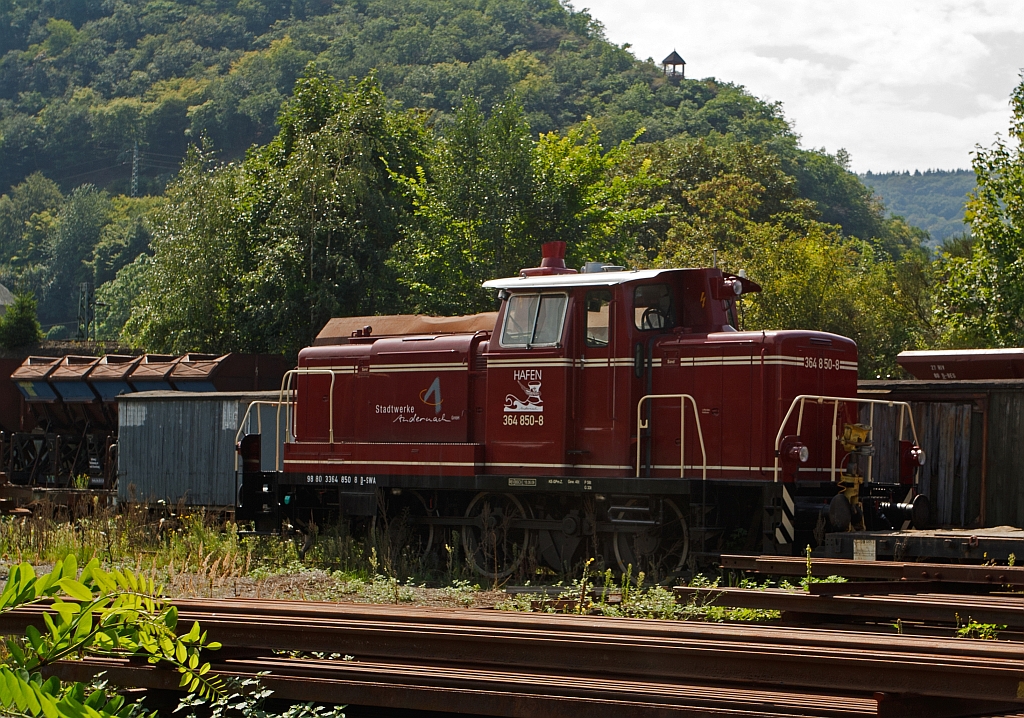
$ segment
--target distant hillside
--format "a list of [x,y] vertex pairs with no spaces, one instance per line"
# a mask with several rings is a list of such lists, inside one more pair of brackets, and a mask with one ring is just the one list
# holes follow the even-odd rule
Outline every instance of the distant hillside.
[[[587,122],[580,141],[596,128],[604,150],[636,137],[666,195],[629,197],[629,213],[672,199],[657,222],[645,227],[644,261],[655,261],[660,242],[692,236],[724,253],[738,223],[769,221],[795,198],[813,202],[813,215],[849,237],[875,240],[894,258],[918,241],[917,232],[883,214],[871,191],[849,169],[849,155],[801,148],[778,102],[762,101],[742,86],[713,78],[681,79],[606,39],[599,21],[563,0],[0,0],[0,282],[16,291],[32,291],[39,302],[39,317],[50,338],[69,337],[76,326],[82,286],[92,285],[103,302],[97,318],[106,336],[120,334],[135,298],[150,279],[151,240],[167,221],[162,208],[187,206],[163,193],[190,144],[202,143],[212,162],[241,160],[275,138],[290,110],[297,77],[331,76],[345,83],[371,75],[385,96],[368,126],[408,110],[409,158],[420,152],[427,166],[446,167],[443,150],[478,161],[477,147],[498,147],[494,168],[473,190],[488,189],[521,165],[501,164],[548,132],[565,132]],[[415,218],[381,212],[387,229],[347,218],[322,236],[347,238],[349,251],[317,255],[361,262],[364,231],[384,257]],[[489,124],[455,126],[456,111],[470,97],[484,117],[514,97],[525,134],[515,126],[478,137]],[[543,165],[568,188],[599,169],[556,163]],[[277,204],[269,200],[240,214],[259,227]],[[308,115],[317,129],[336,109],[328,103]],[[396,189],[386,184],[381,196],[402,205]],[[538,190],[536,196],[560,212],[569,210]],[[211,218],[225,211],[206,195]],[[238,240],[248,250],[268,238]],[[349,90],[324,89],[324,99]],[[377,272],[356,264],[360,276]],[[357,155],[373,164],[381,155]],[[451,214],[461,223],[472,214]]]
[[554,0],[422,0],[410,3],[373,0],[76,1],[0,0],[0,193],[38,170],[67,190],[85,182],[126,194],[136,148],[141,158],[139,191],[160,194],[167,179],[176,171],[187,145],[205,135],[225,159],[240,158],[252,144],[263,144],[276,134],[275,118],[297,77],[311,60],[337,78],[362,77],[374,70],[388,96],[402,105],[426,110],[440,124],[465,97],[476,97],[486,110],[514,93],[522,102],[533,132],[563,130],[591,116],[609,146],[645,128],[644,142],[680,135],[728,134],[761,142],[787,136],[789,129],[778,106],[760,101],[736,85],[711,80],[670,82],[656,65],[638,61],[627,49],[608,42],[593,17]]
[[929,170],[923,173],[919,171],[913,172],[868,173],[860,175],[861,180],[881,197],[886,208],[891,214],[901,216],[910,224],[925,230],[931,235],[928,244],[934,247],[949,237],[963,232],[967,229],[964,223],[964,203],[967,196],[975,187],[975,176],[972,170],[955,170],[951,171]]

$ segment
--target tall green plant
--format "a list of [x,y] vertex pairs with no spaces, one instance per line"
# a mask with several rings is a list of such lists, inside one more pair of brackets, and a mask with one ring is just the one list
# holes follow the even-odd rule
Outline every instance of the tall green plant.
[[44,680],[41,672],[56,662],[84,656],[111,657],[145,656],[149,663],[172,664],[182,676],[180,685],[204,698],[216,698],[222,693],[222,680],[209,674],[210,664],[200,662],[200,651],[219,649],[219,644],[208,640],[197,623],[182,635],[177,632],[177,610],[159,598],[160,592],[151,580],[127,570],[103,571],[95,559],[78,572],[74,556],[69,556],[46,574],[38,577],[29,563],[12,566],[0,600],[0,615],[30,605],[49,601],[44,617],[44,631],[29,625],[24,639],[6,639],[7,656],[0,668],[0,706],[4,714],[29,718],[125,718],[142,713],[141,705],[127,703],[123,697],[76,682],[62,683],[55,676]]
[[37,305],[33,296],[29,293],[20,293],[15,296],[15,300],[7,309],[0,321],[0,347],[7,349],[14,349],[37,343],[42,336],[40,325],[37,316]]
[[232,204],[238,173],[234,166],[219,167],[215,164],[212,148],[205,144],[191,148],[175,182],[168,189],[166,203],[157,216],[152,245],[155,257],[145,265],[141,290],[134,298],[125,331],[132,340],[147,349],[177,352],[218,350],[222,347],[235,348],[234,297],[239,291],[239,242]]
[[139,345],[168,351],[239,350],[293,353],[308,344],[330,317],[387,312],[396,305],[395,282],[384,262],[399,234],[408,205],[388,171],[411,172],[419,158],[423,122],[417,115],[391,110],[374,76],[346,86],[311,66],[296,85],[295,94],[279,113],[280,134],[267,146],[252,151],[243,164],[216,165],[209,147],[193,148],[177,180],[172,184],[152,241],[155,256],[141,270],[143,289],[133,304],[126,331]]

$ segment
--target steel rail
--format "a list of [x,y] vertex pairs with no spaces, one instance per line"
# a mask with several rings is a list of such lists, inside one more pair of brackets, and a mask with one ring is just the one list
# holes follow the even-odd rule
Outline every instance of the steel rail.
[[[870,638],[851,637],[849,633],[770,626],[702,623],[547,614],[530,614],[498,611],[411,607],[373,604],[339,604],[322,602],[280,601],[251,599],[206,600],[183,599],[174,601],[182,621],[219,621],[228,626],[237,625],[298,626],[301,631],[315,632],[321,626],[327,628],[351,625],[393,625],[419,631],[451,629],[476,629],[498,633],[520,633],[526,631],[586,639],[606,637],[633,639],[734,641],[786,647],[801,646],[826,650],[866,650],[872,647]],[[903,636],[898,646],[887,640],[878,642],[879,650],[899,650],[918,653],[939,652],[981,657],[1017,657],[1017,652],[1004,644],[990,644],[949,640],[948,645],[937,645],[931,641],[916,643]],[[42,624],[43,606],[33,606],[0,615],[0,633],[20,632],[28,623]]]
[[[348,628],[363,629],[375,626],[415,631],[473,631],[505,635],[554,636],[580,641],[604,639],[638,641],[648,639],[672,645],[673,641],[728,641],[786,648],[803,648],[830,651],[878,650],[924,654],[937,653],[984,658],[1018,658],[1018,649],[1003,643],[967,642],[950,639],[939,645],[935,639],[914,640],[904,635],[899,642],[852,635],[845,631],[828,631],[772,626],[612,618],[555,614],[532,614],[498,611],[411,607],[390,605],[239,599],[213,600],[180,599],[173,602],[179,608],[179,620],[210,622],[244,631],[246,626],[300,630],[296,637],[304,641],[307,633]],[[41,624],[45,606],[36,605],[0,614],[0,633],[21,632],[28,623]],[[259,647],[259,641],[246,639],[245,647]],[[279,649],[276,643],[265,648]]]
[[[429,710],[530,718],[593,718],[597,716],[655,717],[666,716],[735,716],[739,718],[757,718],[773,716],[812,716],[834,718],[964,715],[1010,710],[1014,705],[980,700],[954,701],[916,696],[909,700],[887,694],[824,693],[705,683],[686,685],[645,680],[634,681],[579,675],[553,675],[529,671],[499,671],[457,667],[351,661],[276,658],[229,660],[213,664],[216,674],[252,677],[262,672],[261,682],[279,698],[380,706],[388,708]],[[106,679],[118,684],[177,690],[178,674],[171,670],[106,659],[56,663],[48,671],[66,680],[86,680],[102,670]]]
[[[811,562],[812,575],[820,577],[838,575],[852,579],[905,580],[921,580],[990,585],[1024,585],[1024,566],[991,566],[878,561],[861,561],[842,559],[813,558]],[[722,555],[721,567],[736,570],[753,571],[764,574],[786,576],[805,575],[808,567],[807,559],[800,557],[733,555]]]
[[[433,611],[364,606],[345,614],[348,607],[336,606],[321,617],[197,611],[180,604],[179,619],[187,624],[197,619],[212,639],[231,647],[267,652],[274,650],[350,654],[362,660],[416,661],[538,671],[552,674],[581,673],[596,676],[682,682],[735,681],[826,691],[875,691],[959,698],[982,696],[1001,701],[1023,702],[1024,664],[1018,646],[1007,643],[898,636],[874,636],[838,631],[528,614],[499,614],[487,611]],[[0,631],[14,632],[13,619],[39,619],[39,611],[6,613],[0,621]]]
[[701,605],[708,605],[781,611],[786,613],[840,616],[848,618],[916,621],[951,624],[972,620],[982,623],[998,624],[1016,628],[1024,628],[1024,597],[992,600],[986,597],[933,594],[888,596],[884,595],[860,596],[852,595],[821,596],[776,589],[706,588],[676,587],[674,591],[678,599],[698,601]]
[[[918,643],[905,636],[896,645],[892,641],[852,635],[845,631],[828,631],[768,626],[605,618],[584,616],[453,609],[419,608],[388,605],[303,602],[283,602],[255,599],[237,600],[177,600],[180,620],[216,623],[246,639],[237,645],[260,648],[259,638],[245,637],[246,626],[264,626],[274,631],[297,630],[297,643],[322,630],[389,628],[423,632],[438,631],[474,631],[478,634],[553,636],[575,641],[624,639],[629,641],[654,640],[671,646],[675,642],[725,641],[795,649],[802,648],[826,651],[881,650],[925,654],[937,652],[982,658],[1017,658],[1017,649],[1002,643],[967,642],[948,639],[945,644],[936,644],[932,638]],[[44,606],[33,606],[0,615],[0,633],[17,633],[30,623],[41,626]],[[265,641],[267,649],[279,649],[278,638],[272,643]]]

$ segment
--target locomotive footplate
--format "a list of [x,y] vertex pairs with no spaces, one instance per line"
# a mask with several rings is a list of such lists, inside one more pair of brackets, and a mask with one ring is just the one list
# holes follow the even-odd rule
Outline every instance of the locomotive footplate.
[[515,493],[536,491],[549,492],[642,495],[650,494],[669,495],[689,495],[693,484],[699,485],[699,479],[618,477],[558,477],[501,475],[449,476],[310,474],[262,472],[273,476],[278,486],[303,486],[321,489],[336,488],[340,493],[378,488],[388,488],[453,491],[502,491]]
[[[558,493],[592,498],[598,502],[612,501],[620,504],[650,495],[688,497],[699,481],[631,477],[621,478],[526,477],[481,475],[470,477],[417,477],[388,475],[304,474],[273,472],[252,472],[238,474],[239,519],[247,520],[291,514],[300,508],[331,512],[346,516],[370,516],[377,512],[377,491],[399,495],[402,491],[487,492],[521,495]],[[622,531],[641,530],[656,522],[643,516],[644,506],[611,506],[619,511],[613,520],[599,524],[597,531]],[[474,519],[462,517],[422,516],[410,520],[418,523],[450,526],[473,525]],[[516,519],[516,526],[524,529],[547,530],[561,526],[562,520]]]

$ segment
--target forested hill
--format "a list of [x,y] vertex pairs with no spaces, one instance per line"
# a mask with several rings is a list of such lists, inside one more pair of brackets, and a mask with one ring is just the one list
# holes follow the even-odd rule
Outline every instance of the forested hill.
[[975,174],[973,170],[929,171],[877,173],[869,172],[860,176],[861,180],[878,194],[889,212],[902,217],[911,224],[928,232],[930,237],[928,244],[934,247],[953,236],[963,234],[967,229],[964,223],[964,204],[968,195],[975,187]]
[[788,134],[778,107],[758,101],[736,86],[715,81],[668,83],[656,65],[637,61],[628,50],[604,41],[600,27],[589,15],[560,5],[557,0],[152,0],[4,0],[0,8],[0,192],[38,170],[68,189],[84,182],[126,191],[136,141],[140,147],[143,191],[159,192],[182,158],[187,145],[205,133],[223,158],[240,157],[253,143],[264,144],[274,135],[276,113],[310,60],[336,78],[363,77],[374,70],[386,94],[406,107],[424,108],[441,121],[466,97],[476,97],[486,109],[515,92],[534,132],[561,130],[592,116],[607,147],[645,127],[645,142],[685,134],[731,133],[761,141]]
[[[0,0],[0,283],[35,296],[43,329],[52,339],[75,335],[81,287],[95,287],[99,334],[154,351],[274,351],[294,356],[332,316],[411,312],[455,314],[494,308],[480,282],[536,264],[540,240],[564,239],[572,263],[601,260],[633,266],[706,266],[714,259],[731,270],[746,269],[766,290],[746,306],[743,325],[750,329],[796,327],[838,332],[858,339],[862,373],[887,373],[898,350],[926,342],[930,280],[919,231],[891,217],[849,167],[847,154],[802,149],[778,105],[761,101],[742,87],[712,78],[683,80],[607,41],[593,17],[552,0]],[[127,196],[135,152],[141,158],[137,197]]]

